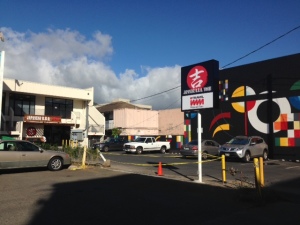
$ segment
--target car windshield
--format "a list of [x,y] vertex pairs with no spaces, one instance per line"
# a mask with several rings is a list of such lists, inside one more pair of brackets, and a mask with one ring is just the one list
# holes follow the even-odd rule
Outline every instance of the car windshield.
[[235,138],[231,139],[228,143],[228,144],[241,145],[245,145],[249,143],[249,139],[247,138]]
[[133,141],[136,142],[145,142],[146,138],[140,137],[138,138],[137,138]]

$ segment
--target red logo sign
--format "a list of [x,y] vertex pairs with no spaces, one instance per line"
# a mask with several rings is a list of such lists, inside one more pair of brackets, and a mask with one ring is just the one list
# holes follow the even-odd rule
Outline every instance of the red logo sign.
[[205,102],[204,103],[204,98],[200,98],[196,97],[195,99],[195,97],[191,97],[190,100],[190,106],[192,107],[203,106]]
[[208,75],[207,70],[202,66],[194,66],[189,72],[187,78],[187,85],[188,85],[190,89],[196,89],[205,87],[206,83],[207,85]]
[[37,132],[35,127],[28,127],[26,131],[26,134],[29,136],[35,136]]

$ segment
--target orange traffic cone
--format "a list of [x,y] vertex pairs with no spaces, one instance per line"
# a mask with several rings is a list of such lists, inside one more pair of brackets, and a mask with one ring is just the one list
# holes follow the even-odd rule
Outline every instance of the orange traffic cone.
[[162,164],[163,163],[159,162],[158,169],[158,174],[157,172],[158,176],[163,176]]

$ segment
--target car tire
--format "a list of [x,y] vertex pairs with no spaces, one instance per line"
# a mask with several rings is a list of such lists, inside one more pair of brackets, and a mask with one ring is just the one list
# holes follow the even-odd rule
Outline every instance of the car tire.
[[164,154],[166,153],[166,147],[162,146],[160,150],[161,153]]
[[207,152],[203,151],[205,152],[202,152],[202,158],[203,160],[207,160],[208,156]]
[[48,169],[52,171],[57,171],[62,169],[63,165],[63,160],[61,158],[57,157],[52,157],[54,158],[51,158],[48,164]]
[[108,146],[104,146],[103,149],[104,152],[108,152],[109,148]]
[[136,154],[141,154],[143,151],[141,147],[138,147],[136,150]]
[[264,156],[262,156],[264,161],[268,160],[268,154],[267,150],[264,150],[263,155]]
[[244,162],[250,162],[251,158],[250,152],[248,151],[246,151],[244,156],[243,159]]

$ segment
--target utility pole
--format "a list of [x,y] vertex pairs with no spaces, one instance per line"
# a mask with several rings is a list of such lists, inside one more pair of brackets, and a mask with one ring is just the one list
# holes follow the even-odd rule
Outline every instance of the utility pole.
[[[0,134],[2,130],[1,116],[2,114],[2,102],[3,88],[4,66],[4,64],[5,52],[0,50],[0,113],[1,111],[0,120]],[[4,42],[4,36],[2,32],[0,30],[0,38],[1,42]]]

